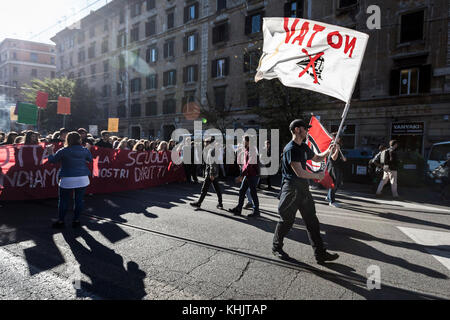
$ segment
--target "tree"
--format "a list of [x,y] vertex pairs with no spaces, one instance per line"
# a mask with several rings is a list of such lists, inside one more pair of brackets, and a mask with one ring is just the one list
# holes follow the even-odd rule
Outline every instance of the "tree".
[[208,94],[206,94],[207,106],[200,104],[200,117],[206,119],[208,124],[215,128],[216,128],[225,134],[226,129],[229,129],[231,124],[233,120],[229,117],[232,115],[231,109],[233,107],[231,102],[227,108],[227,106],[221,107],[211,101]]
[[96,119],[97,113],[95,91],[90,90],[83,80],[79,80],[75,81],[64,77],[63,78],[47,79],[42,80],[36,79],[31,80],[31,86],[23,90],[23,94],[26,100],[34,103],[38,91],[46,92],[49,96],[49,101],[46,109],[40,111],[39,128],[49,132],[55,131],[62,127],[64,122],[64,115],[57,115],[57,101],[59,96],[71,98],[71,115],[67,116],[65,124],[67,128],[76,129],[80,127],[86,127],[90,124],[93,124],[93,119]]
[[323,103],[326,98],[322,95],[312,91],[296,88],[286,87],[277,79],[265,80],[259,82],[248,88],[248,96],[249,100],[257,98],[262,98],[266,104],[262,107],[259,103],[255,106],[248,109],[247,113],[251,114],[255,114],[260,117],[261,125],[267,129],[280,129],[280,135],[281,143],[288,142],[291,138],[291,134],[289,131],[289,126],[292,121],[302,117],[305,121],[309,121],[310,115],[305,115],[305,108],[311,110],[311,107]]

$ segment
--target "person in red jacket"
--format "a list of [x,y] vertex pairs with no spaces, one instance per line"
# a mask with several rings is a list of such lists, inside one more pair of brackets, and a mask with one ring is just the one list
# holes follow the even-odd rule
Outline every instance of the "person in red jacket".
[[242,167],[241,174],[237,179],[238,182],[241,182],[241,186],[239,192],[239,201],[238,206],[234,208],[228,210],[236,216],[240,216],[243,208],[246,193],[249,187],[253,201],[253,212],[248,217],[260,217],[259,206],[259,201],[257,193],[257,187],[259,179],[260,172],[258,162],[258,154],[256,148],[252,149],[250,147],[250,137],[246,135],[243,139],[244,149],[244,162]]

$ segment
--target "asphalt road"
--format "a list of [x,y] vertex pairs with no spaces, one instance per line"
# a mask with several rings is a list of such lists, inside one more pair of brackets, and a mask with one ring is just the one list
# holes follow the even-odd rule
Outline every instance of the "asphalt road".
[[[2,203],[0,218],[0,299],[207,299],[267,299],[271,300],[298,299],[450,299],[450,211],[448,206],[430,205],[418,202],[381,200],[362,193],[343,191],[337,195],[343,206],[339,209],[328,206],[324,199],[326,191],[312,191],[315,201],[323,237],[330,251],[339,253],[340,259],[324,266],[316,264],[300,214],[285,243],[285,249],[293,259],[287,262],[279,260],[271,254],[271,243],[277,220],[277,205],[276,192],[259,191],[262,217],[258,219],[231,216],[227,211],[215,209],[217,199],[214,193],[207,197],[201,210],[194,210],[188,203],[198,198],[201,185],[181,184],[163,185],[156,188],[104,195],[87,196],[85,215],[82,220],[83,226],[80,230],[74,230],[69,226],[62,231],[50,229],[50,220],[56,217],[57,200]],[[237,201],[237,186],[221,184],[225,188],[224,203],[226,209],[234,207]],[[368,284],[380,283],[380,289],[369,290]]]

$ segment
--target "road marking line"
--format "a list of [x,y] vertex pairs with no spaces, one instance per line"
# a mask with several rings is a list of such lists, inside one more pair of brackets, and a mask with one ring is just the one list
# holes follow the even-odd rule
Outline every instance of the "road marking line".
[[418,244],[425,246],[425,250],[429,252],[432,256],[442,264],[450,271],[450,232],[446,232],[420,229],[404,227],[396,227]]

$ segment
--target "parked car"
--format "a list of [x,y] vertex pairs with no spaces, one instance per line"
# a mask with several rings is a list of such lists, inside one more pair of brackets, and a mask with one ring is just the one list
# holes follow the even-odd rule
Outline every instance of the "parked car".
[[433,144],[430,150],[429,155],[427,161],[428,168],[428,172],[432,172],[433,171],[447,160],[446,156],[450,151],[450,141],[445,141],[447,142],[442,142]]

